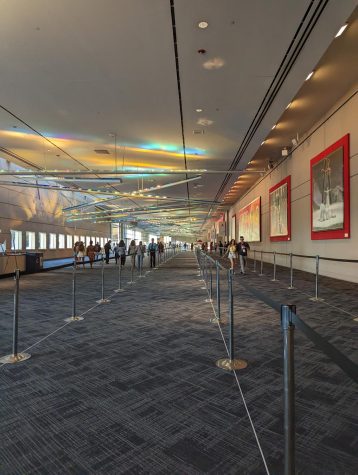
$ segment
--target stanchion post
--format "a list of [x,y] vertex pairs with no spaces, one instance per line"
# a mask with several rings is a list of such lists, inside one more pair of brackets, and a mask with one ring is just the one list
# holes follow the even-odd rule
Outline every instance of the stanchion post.
[[118,287],[114,292],[118,293],[124,291],[124,289],[122,289],[122,266],[121,262],[119,262],[118,273]]
[[295,471],[295,390],[294,367],[294,331],[295,327],[292,321],[292,313],[296,313],[296,305],[281,305],[281,323],[283,334],[283,341],[284,387],[284,437],[285,441],[284,454],[284,475],[294,475]]
[[217,366],[223,369],[228,370],[236,370],[243,369],[247,367],[247,361],[239,359],[234,359],[234,315],[233,292],[233,273],[229,268],[228,273],[228,282],[229,304],[229,358],[225,358],[219,359],[216,363]]
[[276,279],[276,251],[274,251],[273,254],[273,279],[270,280],[272,281],[278,281],[278,279]]
[[79,321],[83,320],[83,317],[77,316],[76,313],[77,313],[76,308],[76,286],[77,270],[76,261],[73,262],[72,281],[72,316],[68,318],[64,319],[64,321],[68,322]]
[[11,363],[11,364],[21,362],[28,359],[32,356],[27,353],[18,353],[18,329],[19,307],[19,297],[20,287],[19,283],[20,279],[20,270],[15,268],[14,278],[15,282],[14,295],[13,323],[13,335],[12,350],[12,354],[4,357],[0,358],[0,364]]
[[310,300],[315,301],[322,301],[325,299],[320,298],[319,295],[319,255],[316,255],[315,261],[316,263],[315,283],[315,297],[310,298]]
[[209,303],[211,303],[213,302],[212,295],[212,262],[210,259],[210,272],[208,272],[209,276],[210,285],[209,286],[209,299],[204,300]]
[[293,256],[291,252],[290,254],[290,284],[288,288],[289,290],[294,289],[293,282]]
[[229,305],[229,347],[230,361],[234,361],[234,318],[233,297],[233,288],[232,284],[233,278],[233,274],[230,269],[228,274]]
[[105,299],[104,294],[104,257],[102,253],[102,260],[101,279],[101,299],[95,302],[102,304],[109,303],[110,301],[109,299]]
[[217,318],[220,323],[221,302],[220,301],[221,296],[220,293],[220,267],[218,262],[216,260],[216,290],[217,310]]
[[265,275],[263,273],[263,251],[260,251],[261,255],[261,261],[260,268],[260,272],[259,276]]
[[256,273],[256,250],[252,251],[254,252],[254,259],[253,272]]

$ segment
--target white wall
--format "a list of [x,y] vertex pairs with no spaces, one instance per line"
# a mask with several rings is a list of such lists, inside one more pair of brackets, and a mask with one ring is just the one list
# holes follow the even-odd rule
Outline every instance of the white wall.
[[[110,224],[94,224],[86,221],[73,223],[66,223],[62,211],[63,207],[70,206],[84,201],[84,195],[79,196],[77,193],[60,193],[56,191],[44,190],[38,190],[30,188],[26,188],[14,187],[2,185],[0,188],[0,243],[7,242],[7,251],[9,251],[11,246],[10,229],[23,231],[23,250],[25,250],[26,238],[25,231],[32,231],[36,232],[36,244],[38,247],[38,232],[46,232],[48,242],[48,233],[57,233],[57,249],[53,250],[39,251],[44,253],[44,259],[58,258],[65,257],[72,255],[71,249],[58,249],[58,234],[98,237],[110,237]],[[6,160],[0,158],[0,169],[14,168]]]
[[[352,259],[358,259],[358,111],[358,93],[338,110],[337,110],[355,91],[351,91],[343,98],[309,131],[305,135],[306,137],[327,118],[334,112],[332,116],[288,158],[259,182],[240,200],[229,211],[229,225],[231,221],[231,216],[238,213],[239,209],[251,202],[256,197],[261,196],[261,243],[254,243],[252,249],[282,252]],[[310,195],[310,160],[347,133],[350,133],[350,210],[351,236],[347,239],[311,240]],[[288,175],[291,175],[291,241],[271,242],[269,236],[269,189]],[[358,264],[338,263],[326,261],[320,261],[320,274],[349,281],[358,282]],[[315,269],[314,260],[294,258],[294,267],[311,272]],[[280,257],[277,262],[282,265],[288,265],[288,258]],[[267,255],[263,257],[272,263],[272,257]],[[237,221],[237,236],[240,234]]]

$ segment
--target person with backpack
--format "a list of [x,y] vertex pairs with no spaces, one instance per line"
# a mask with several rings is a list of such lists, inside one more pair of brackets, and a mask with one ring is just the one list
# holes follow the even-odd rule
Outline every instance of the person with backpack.
[[153,239],[152,237],[151,242],[148,246],[148,254],[150,257],[150,268],[155,267],[156,263],[156,252],[158,248],[158,246],[154,241],[154,237]]
[[248,252],[249,249],[250,251],[250,247],[248,243],[244,241],[244,237],[240,235],[240,241],[237,246],[237,250],[239,255],[240,264],[240,268],[241,268],[240,274],[245,274],[245,269]]
[[126,247],[125,243],[123,239],[121,239],[117,247],[119,256],[120,258],[120,263],[122,267],[124,267],[126,259]]
[[106,264],[109,264],[109,257],[111,249],[111,240],[110,240],[104,245]]
[[146,247],[147,246],[143,245],[142,241],[140,241],[137,247],[137,252],[136,250],[137,256],[138,268],[139,272],[143,267],[143,264],[144,256],[146,252]]
[[77,261],[77,262],[79,265],[82,261],[83,268],[84,270],[85,266],[85,247],[83,241],[80,241],[76,247]]
[[135,240],[132,240],[128,249],[128,254],[131,258],[131,266],[133,270],[135,267],[135,259],[137,252],[137,247],[135,243]]
[[98,255],[99,255],[101,251],[101,247],[99,243],[100,242],[97,242],[94,247],[95,249],[95,256],[97,261],[98,259]]
[[93,245],[93,241],[90,241],[90,244],[87,246],[86,253],[89,259],[90,264],[90,268],[93,269],[93,263],[95,259],[95,246]]

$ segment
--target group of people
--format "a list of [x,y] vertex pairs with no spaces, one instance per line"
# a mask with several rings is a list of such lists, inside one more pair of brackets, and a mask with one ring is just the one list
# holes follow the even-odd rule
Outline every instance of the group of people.
[[[224,257],[228,257],[230,259],[231,267],[231,271],[235,274],[235,265],[238,258],[240,263],[240,274],[245,274],[246,261],[250,248],[249,244],[245,241],[243,236],[240,236],[240,240],[237,244],[234,238],[228,244],[225,251]],[[219,254],[222,255],[222,253]],[[225,246],[224,247],[225,250]]]
[[[147,253],[150,258],[150,267],[155,267],[157,252],[161,255],[164,251],[164,246],[163,242],[155,243],[153,237],[147,248],[141,240],[137,246],[134,239],[131,241],[127,249],[123,239],[113,245],[111,240],[107,241],[104,247],[105,260],[106,264],[109,264],[111,250],[113,251],[116,265],[120,260],[120,265],[123,267],[126,261],[126,257],[130,255],[132,268],[136,268],[136,259],[138,270],[142,269],[144,257]],[[99,243],[93,244],[92,240],[86,248],[83,241],[77,241],[74,245],[73,249],[75,258],[76,267],[81,264],[85,267],[85,256],[87,256],[92,270],[94,261],[98,259],[98,255],[101,253],[102,249]]]
[[86,248],[83,241],[76,241],[73,248],[76,266],[82,264],[84,269],[85,263],[85,256],[89,258],[90,267],[93,268],[93,263],[98,257],[101,251],[101,247],[99,243],[93,244],[92,239]]

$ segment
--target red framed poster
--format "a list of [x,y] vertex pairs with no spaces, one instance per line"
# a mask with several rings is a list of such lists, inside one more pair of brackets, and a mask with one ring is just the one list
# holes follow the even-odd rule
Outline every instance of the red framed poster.
[[291,176],[288,176],[269,189],[269,208],[270,230],[270,241],[287,241],[291,240]]
[[315,157],[310,162],[311,202],[311,240],[330,239],[344,239],[350,237],[350,205],[349,160],[349,133]]
[[254,242],[261,242],[261,197],[258,197],[246,206],[239,210],[239,234],[244,237],[245,241]]

